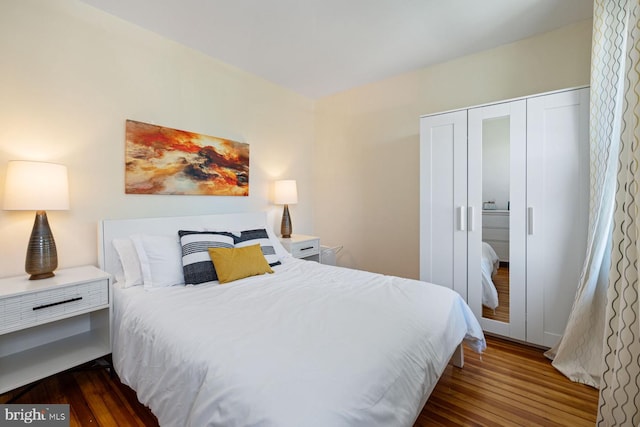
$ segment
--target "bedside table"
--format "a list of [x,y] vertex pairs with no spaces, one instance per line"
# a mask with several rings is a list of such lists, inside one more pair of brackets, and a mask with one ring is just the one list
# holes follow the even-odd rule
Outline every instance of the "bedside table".
[[57,270],[52,278],[30,281],[27,275],[0,279],[0,394],[111,353],[110,336],[110,275],[92,266]]
[[301,259],[319,262],[320,260],[320,238],[315,236],[299,235],[294,234],[289,238],[280,238],[280,241],[287,251],[289,251],[293,257]]

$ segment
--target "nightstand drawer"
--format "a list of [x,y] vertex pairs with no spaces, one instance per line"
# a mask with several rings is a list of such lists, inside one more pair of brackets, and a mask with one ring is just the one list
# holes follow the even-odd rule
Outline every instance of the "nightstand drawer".
[[320,253],[320,244],[319,239],[314,239],[301,242],[291,245],[291,253],[293,257],[298,258],[304,258],[309,256],[316,255]]
[[108,295],[108,279],[104,279],[75,285],[46,290],[0,299],[0,333],[21,329],[57,318],[62,318],[77,312],[89,310],[96,307],[106,306],[109,302]]

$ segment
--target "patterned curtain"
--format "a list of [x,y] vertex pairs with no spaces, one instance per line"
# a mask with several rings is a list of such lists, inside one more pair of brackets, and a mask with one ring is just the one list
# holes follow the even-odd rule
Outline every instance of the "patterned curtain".
[[603,361],[598,416],[598,426],[640,426],[640,302],[639,298],[640,208],[640,15],[640,0],[596,0],[596,13],[606,15],[615,14],[616,29],[604,37],[616,38],[616,43],[622,45],[625,54],[620,81],[622,88],[622,99],[617,100],[621,113],[617,180],[612,241],[611,264],[607,294],[606,319],[604,332]]
[[591,194],[589,236],[587,258],[566,332],[558,346],[546,354],[554,359],[553,365],[574,381],[581,382],[600,388],[598,415],[598,426],[640,426],[640,303],[638,291],[640,235],[640,0],[595,0],[594,7],[590,118],[591,168]]
[[606,302],[609,277],[613,218],[622,118],[622,105],[626,56],[626,46],[621,30],[626,28],[626,0],[595,0],[594,11],[590,103],[590,201],[589,230],[586,259],[574,303],[564,335],[556,347],[545,354],[553,360],[553,366],[573,381],[600,388],[603,351],[602,342],[604,333]]

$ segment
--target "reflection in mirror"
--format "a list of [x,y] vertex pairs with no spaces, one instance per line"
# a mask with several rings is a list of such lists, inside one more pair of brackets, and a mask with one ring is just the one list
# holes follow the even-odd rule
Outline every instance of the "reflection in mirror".
[[509,233],[510,185],[509,180],[510,168],[509,143],[510,121],[509,116],[485,119],[482,126],[482,198],[483,202],[482,221],[482,257],[483,317],[504,322],[509,322]]

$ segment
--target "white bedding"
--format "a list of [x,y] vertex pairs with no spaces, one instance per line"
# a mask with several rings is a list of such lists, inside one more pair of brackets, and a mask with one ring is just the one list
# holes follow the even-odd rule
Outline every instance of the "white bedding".
[[477,352],[486,347],[481,328],[469,308],[457,293],[438,285],[286,258],[281,266],[274,267],[275,273],[244,279],[224,285],[210,284],[171,287],[148,292],[140,286],[124,289],[114,288],[113,362],[121,380],[136,390],[140,401],[150,407],[162,426],[332,426],[411,426],[443,369],[459,343],[465,338]]
[[482,280],[482,304],[487,307],[494,310],[498,307],[498,292],[492,279],[497,271],[499,264],[499,259],[493,248],[487,242],[482,242],[482,258],[481,262]]

